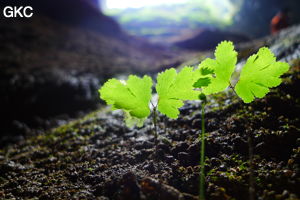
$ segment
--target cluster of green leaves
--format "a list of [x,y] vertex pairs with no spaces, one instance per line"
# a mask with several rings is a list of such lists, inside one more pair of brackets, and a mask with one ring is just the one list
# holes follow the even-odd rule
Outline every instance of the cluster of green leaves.
[[[107,104],[112,105],[112,109],[122,109],[125,113],[125,121],[128,126],[134,126],[132,125],[142,126],[144,121],[150,114],[150,103],[152,95],[152,87],[153,83],[151,77],[147,76],[140,78],[131,74],[127,81],[121,81],[113,78],[107,81],[99,91],[101,98],[106,101]],[[188,100],[197,100],[201,91],[196,91],[193,85],[197,79],[196,72],[192,67],[184,67],[178,74],[174,68],[172,68],[158,74],[157,79],[156,90],[159,98],[156,106],[160,112],[171,118],[177,118],[179,114],[179,110],[178,109],[184,105],[183,101]]]
[[[158,97],[158,101],[156,105],[151,104],[159,111],[170,118],[177,118],[179,114],[179,108],[183,106],[185,100],[197,100],[202,95],[208,95],[223,91],[230,86],[245,103],[251,102],[256,98],[262,98],[269,92],[269,88],[278,86],[281,82],[280,76],[286,72],[289,68],[288,64],[284,62],[277,62],[275,57],[271,51],[265,47],[261,48],[258,53],[249,57],[240,74],[240,78],[234,88],[231,84],[231,77],[235,69],[237,58],[237,53],[234,49],[232,42],[224,41],[217,46],[215,53],[215,59],[208,58],[199,64],[198,68],[194,70],[193,67],[186,66],[178,72],[173,68],[164,71],[158,74],[157,79],[156,90]],[[107,104],[112,105],[112,109],[122,109],[125,113],[125,120],[128,127],[133,125],[142,126],[144,121],[151,114],[150,106],[153,81],[148,75],[141,78],[131,75],[126,82],[115,79],[108,80],[99,90],[100,96]]]

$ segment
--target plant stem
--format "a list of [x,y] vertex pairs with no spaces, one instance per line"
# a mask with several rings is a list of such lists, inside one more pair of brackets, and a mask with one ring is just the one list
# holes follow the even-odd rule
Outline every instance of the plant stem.
[[[205,200],[205,173],[204,175],[205,167],[205,120],[205,111],[204,113],[205,106],[205,102],[203,101],[201,105],[201,117],[202,115],[201,124],[202,128],[201,133],[201,148],[200,165],[201,166],[200,173],[200,186],[199,191],[200,189],[199,196],[199,200]],[[199,136],[200,138],[200,135]]]
[[229,87],[232,89],[236,96],[238,96],[238,95],[235,90],[233,84],[232,86],[231,82],[229,82]]
[[155,143],[157,147],[158,140],[157,125],[157,108],[155,107],[153,107],[153,117],[154,131]]

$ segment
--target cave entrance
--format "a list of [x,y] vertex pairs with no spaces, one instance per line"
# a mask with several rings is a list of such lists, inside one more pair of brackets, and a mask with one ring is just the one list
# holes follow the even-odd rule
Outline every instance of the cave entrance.
[[233,17],[239,9],[240,6],[243,0],[225,0],[221,1],[217,0],[126,0],[121,1],[117,0],[98,0],[101,1],[101,6],[105,14],[111,16],[119,22],[126,31],[133,35],[144,37],[155,42],[171,43],[183,37],[189,37],[196,30],[208,28],[224,28],[230,26],[233,22]]

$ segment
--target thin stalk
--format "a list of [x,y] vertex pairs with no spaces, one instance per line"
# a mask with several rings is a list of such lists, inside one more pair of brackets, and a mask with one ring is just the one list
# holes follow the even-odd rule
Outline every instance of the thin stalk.
[[153,107],[153,117],[154,131],[155,143],[157,147],[158,139],[157,124],[157,108],[155,107]]
[[232,86],[231,82],[229,82],[229,87],[232,89],[236,96],[238,96],[238,95],[235,90],[233,84]]
[[[201,149],[200,164],[201,168],[200,173],[200,186],[199,191],[200,189],[199,196],[199,200],[205,200],[205,176],[204,172],[205,166],[205,112],[204,112],[205,107],[205,103],[203,100],[203,103],[201,105],[201,117],[202,115],[201,124],[202,128],[201,133]],[[200,138],[200,135],[199,136]]]

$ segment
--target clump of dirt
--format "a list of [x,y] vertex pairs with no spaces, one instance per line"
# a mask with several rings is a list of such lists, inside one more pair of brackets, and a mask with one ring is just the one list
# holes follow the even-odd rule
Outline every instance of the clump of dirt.
[[[0,198],[19,198],[62,199],[70,198],[75,199],[159,199],[167,200],[182,199],[196,200],[199,192],[199,171],[200,147],[201,143],[198,138],[201,130],[200,103],[188,103],[182,108],[180,117],[176,120],[172,120],[160,115],[158,124],[160,139],[156,146],[150,119],[143,128],[127,128],[122,121],[124,116],[118,111],[111,112],[106,109],[93,113],[82,119],[60,127],[42,135],[28,139],[23,143],[5,148],[0,150]],[[229,92],[214,96],[209,101],[206,111],[206,125],[207,129],[206,146],[206,163],[205,167],[206,179],[206,195],[208,200],[247,199],[249,184],[249,168],[247,134],[252,138],[254,153],[253,167],[255,180],[255,199],[299,199],[300,149],[300,120],[299,89],[300,73],[299,66],[294,66],[290,72],[286,74],[282,85],[268,94],[266,98],[257,100],[250,104],[245,104]]]

